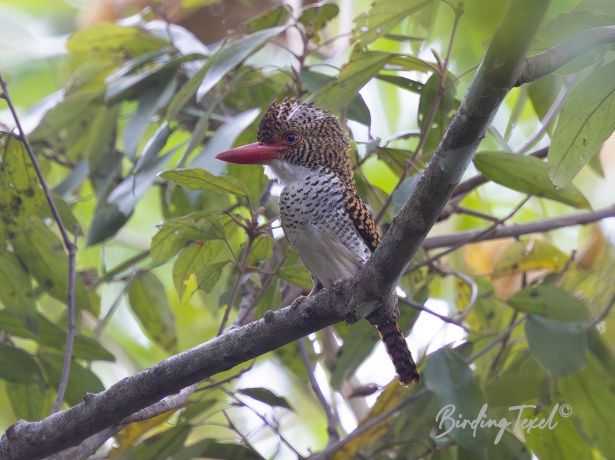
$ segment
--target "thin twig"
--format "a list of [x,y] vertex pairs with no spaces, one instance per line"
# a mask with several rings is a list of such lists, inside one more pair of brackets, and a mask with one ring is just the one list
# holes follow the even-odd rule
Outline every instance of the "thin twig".
[[600,210],[581,213],[523,224],[515,224],[503,227],[491,227],[485,230],[478,230],[426,238],[423,243],[423,249],[429,250],[446,247],[456,247],[461,244],[498,239],[516,237],[533,233],[542,233],[557,229],[571,226],[584,225],[611,217],[615,217],[615,204]]
[[320,387],[314,373],[315,369],[310,361],[308,352],[304,340],[306,339],[301,339],[297,341],[297,345],[308,375],[309,380],[314,393],[322,407],[327,419],[327,432],[329,436],[329,444],[330,444],[339,440],[339,434],[337,428],[338,422],[333,412]]
[[58,227],[63,243],[68,255],[68,275],[67,298],[67,309],[68,315],[66,344],[62,374],[58,388],[56,400],[51,413],[57,412],[60,408],[61,404],[63,400],[70,372],[70,363],[72,356],[74,338],[75,318],[75,258],[77,246],[71,241],[66,228],[63,222],[34,152],[22,126],[19,118],[8,91],[8,85],[0,72],[0,86],[2,90],[1,97],[5,100],[13,118],[17,129],[19,139],[23,143],[37,176],[40,185],[43,191],[54,220]]
[[409,299],[399,298],[398,301],[400,304],[408,306],[419,311],[424,312],[438,318],[444,322],[454,325],[460,328],[469,333],[470,331],[464,324],[456,320],[440,314],[420,304]]
[[193,384],[183,389],[179,393],[167,397],[158,402],[147,407],[133,414],[122,421],[121,424],[125,425],[150,419],[166,412],[178,409],[186,405],[186,403],[190,397],[196,390],[197,384]]
[[67,328],[63,364],[62,371],[55,401],[51,411],[52,414],[60,410],[68,384],[74,344],[75,330],[75,256],[77,248],[77,224],[74,225],[74,243],[69,249],[68,293]]

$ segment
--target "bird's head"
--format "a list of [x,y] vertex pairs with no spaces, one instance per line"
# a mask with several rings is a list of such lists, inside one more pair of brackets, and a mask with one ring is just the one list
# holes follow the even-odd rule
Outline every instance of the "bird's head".
[[276,176],[284,182],[296,180],[307,170],[315,170],[324,167],[330,169],[343,181],[349,184],[353,183],[351,165],[349,155],[350,142],[346,131],[341,123],[330,113],[311,104],[305,104],[296,99],[285,99],[280,102],[275,102],[268,108],[261,121],[258,130],[258,142],[235,148],[218,154],[216,158],[227,162],[243,164],[262,164],[270,167]]

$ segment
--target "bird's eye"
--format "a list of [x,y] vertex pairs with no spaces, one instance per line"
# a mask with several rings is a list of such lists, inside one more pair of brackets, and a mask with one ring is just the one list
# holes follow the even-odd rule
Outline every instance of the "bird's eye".
[[292,132],[286,134],[285,139],[287,144],[292,145],[296,144],[300,139],[300,138],[299,134]]

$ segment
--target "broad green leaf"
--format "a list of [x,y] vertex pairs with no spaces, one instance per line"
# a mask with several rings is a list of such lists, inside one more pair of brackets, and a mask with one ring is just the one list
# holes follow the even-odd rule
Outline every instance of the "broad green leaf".
[[265,234],[260,234],[262,235],[257,236],[252,245],[250,256],[248,260],[249,263],[254,265],[262,262],[270,258],[273,252],[274,246],[274,242],[271,237]]
[[558,380],[557,385],[558,392],[561,396],[561,401],[569,404],[572,409],[572,420],[575,429],[588,444],[596,449],[600,449],[604,458],[608,458],[615,447],[615,439],[612,434],[612,427],[615,422],[615,414],[610,403],[613,399],[615,384],[615,375],[612,369],[606,366],[593,354],[588,354],[586,367],[581,371]]
[[[89,369],[72,360],[70,368],[70,373],[65,396],[65,401],[72,405],[76,405],[83,401],[84,395],[88,392],[95,393],[104,390],[104,386],[98,377]],[[58,388],[63,365],[63,355],[59,354],[45,353],[39,353],[38,358],[46,378],[47,384],[52,388]]]
[[351,57],[350,61],[341,68],[338,78],[322,87],[315,93],[311,97],[316,103],[324,108],[334,111],[337,111],[346,106],[355,98],[359,90],[372,78],[377,75],[390,58],[390,54],[378,52],[355,52]]
[[379,335],[376,328],[366,321],[361,321],[352,326],[352,332],[343,337],[344,344],[336,357],[335,365],[331,377],[331,385],[335,388],[339,388],[343,380],[354,373],[365,359],[372,351],[379,339]]
[[150,87],[162,84],[166,86],[169,81],[174,82],[173,76],[176,72],[181,64],[187,62],[206,59],[204,55],[196,53],[192,53],[165,60],[141,72],[119,77],[107,79],[107,85],[104,97],[105,102],[109,104],[114,104],[127,99],[136,99],[145,91]]
[[169,43],[143,30],[133,27],[126,27],[111,23],[99,23],[99,24],[86,28],[80,30],[70,36],[67,42],[67,47],[69,52],[75,54],[81,54],[85,53],[97,59],[112,57],[118,59],[122,59],[126,56],[134,56],[159,49]]
[[170,410],[151,418],[141,421],[128,424],[115,436],[117,445],[107,453],[108,459],[115,460],[123,458],[123,454],[133,448],[145,434],[152,430],[163,428],[168,423],[168,419],[174,414],[175,410]]
[[278,273],[281,278],[290,283],[307,290],[311,289],[313,286],[313,282],[311,277],[309,273],[303,264],[295,264],[293,265],[288,265],[279,270]]
[[[393,416],[388,418],[366,430],[359,436],[351,440],[333,453],[330,460],[344,460],[349,459],[364,458],[363,452],[371,448],[378,443],[381,439],[386,437],[387,433],[394,421]],[[388,384],[380,394],[376,402],[365,419],[361,421],[359,426],[369,424],[371,420],[396,407],[408,394],[408,390],[400,385],[398,381],[395,379]],[[369,458],[366,454],[365,458]]]
[[556,126],[549,149],[548,162],[550,176],[555,184],[562,187],[568,186],[583,166],[587,164],[600,148],[602,144],[614,131],[615,123],[615,67],[615,61],[596,70],[577,85],[563,107]]
[[45,417],[51,408],[51,400],[42,381],[37,383],[6,383],[6,390],[11,406],[16,417],[30,421],[36,421]]
[[289,410],[293,410],[293,409],[285,398],[279,396],[270,390],[266,388],[260,387],[256,387],[252,388],[246,388],[238,389],[237,392],[244,395],[273,407],[281,407],[285,408]]
[[181,413],[179,417],[180,423],[187,422],[200,416],[205,414],[208,410],[215,406],[219,402],[213,398],[207,398],[209,399],[195,400],[190,400],[185,408]]
[[206,190],[215,192],[235,195],[239,197],[246,198],[248,195],[245,185],[232,176],[216,176],[205,170],[200,169],[180,169],[168,170],[161,173],[160,176],[163,179],[172,181],[190,190]]
[[164,263],[177,254],[184,247],[187,242],[192,241],[219,239],[225,239],[225,233],[224,228],[220,223],[215,215],[202,212],[196,212],[178,218],[167,220],[152,239],[151,248],[152,261],[156,264]]
[[101,181],[105,182],[109,174],[114,173],[113,168],[108,168],[109,157],[115,154],[114,149],[115,149],[117,126],[119,111],[119,107],[108,107],[102,106],[92,114],[93,118],[91,126],[91,132],[87,133],[83,154],[88,160],[89,169],[90,173],[100,177]]
[[554,272],[561,271],[570,257],[564,253],[551,243],[543,239],[529,238],[525,238],[518,241],[511,242],[501,254],[495,265],[495,274],[500,275],[521,273],[536,270],[549,270]]
[[554,186],[549,177],[548,167],[546,163],[537,158],[503,152],[478,152],[474,158],[474,164],[478,170],[491,180],[499,184],[517,191],[554,200],[579,208],[590,208],[589,202],[573,184],[564,184],[560,187]]
[[222,245],[215,243],[222,243],[219,241],[207,241],[200,243],[191,245],[181,251],[173,267],[173,279],[176,290],[181,297],[185,287],[184,283],[192,274],[196,275],[198,283],[198,288],[206,292],[210,292],[218,281],[222,273],[223,268],[229,263],[226,252],[221,252]]
[[[328,84],[332,84],[336,79],[334,77],[316,72],[308,69],[303,69],[300,75],[301,80],[305,88],[309,93],[313,93]],[[348,103],[348,118],[359,122],[368,126],[371,124],[371,114],[360,93],[357,92],[354,98]]]
[[[543,120],[555,101],[562,86],[562,78],[556,75],[548,75],[528,84],[527,88],[529,97],[535,112],[539,120]],[[552,122],[549,126],[549,133],[552,133]]]
[[[16,254],[24,264],[30,273],[36,280],[39,286],[53,297],[63,303],[67,303],[68,275],[68,257],[60,240],[45,224],[38,219],[31,219],[30,225],[18,232],[12,240],[12,244]],[[75,302],[77,308],[87,310],[97,315],[100,306],[99,301],[94,295],[90,296],[78,275],[75,280]]]
[[91,246],[100,243],[116,234],[119,229],[121,229],[128,220],[130,216],[119,211],[117,205],[105,201],[98,204],[94,216],[87,233],[86,241],[86,245]]
[[39,368],[33,357],[25,351],[19,348],[8,345],[0,341],[0,378],[9,382],[24,384],[35,384],[41,382],[42,376]]
[[121,454],[120,459],[142,460],[155,459],[177,458],[177,454],[184,450],[183,446],[192,428],[190,425],[178,425],[160,433],[154,435],[146,439],[137,445],[129,449]]
[[248,447],[238,444],[223,443],[212,439],[204,439],[182,449],[174,455],[174,460],[191,460],[195,458],[202,458],[242,460],[265,460],[262,456]]
[[128,297],[131,308],[143,327],[146,334],[155,342],[168,351],[172,351],[176,349],[177,342],[174,316],[168,301],[164,287],[157,277],[151,271],[147,271],[136,278],[130,285],[128,292]]
[[359,41],[361,45],[365,45],[376,39],[388,33],[391,29],[408,16],[417,12],[430,3],[429,1],[421,0],[375,0],[368,11],[358,16],[355,21],[355,27],[353,31],[354,38]]
[[[42,346],[53,348],[59,351],[63,351],[65,347],[66,337],[66,332],[39,313],[34,316],[32,325],[24,323],[19,314],[5,309],[0,312],[0,329],[9,334],[15,336],[33,340]],[[80,359],[114,361],[115,357],[94,339],[80,335],[76,335],[74,341],[73,356]]]
[[[5,231],[12,233],[19,230],[28,224],[30,217],[38,212],[46,203],[33,166],[23,144],[11,136],[3,136],[0,148],[2,150],[0,170],[0,215]],[[3,233],[0,238],[4,238]]]
[[[484,402],[484,398],[478,384],[475,380],[472,371],[457,352],[449,349],[441,349],[428,356],[423,376],[426,387],[435,394],[442,408],[447,406],[454,412],[448,417],[441,417],[437,426],[438,430],[449,430],[451,426],[451,420],[455,420],[459,416],[471,420],[477,417]],[[492,444],[496,434],[487,429],[477,430],[475,437],[471,427],[462,428],[456,427],[450,431],[450,435],[458,444],[481,458],[486,454],[488,445]]]
[[[34,294],[30,277],[17,257],[12,253],[5,250],[0,252],[0,300],[6,309],[20,315],[33,315],[36,310],[36,299]],[[4,312],[0,310],[0,315]]]
[[525,329],[530,348],[536,357],[549,371],[555,377],[561,377],[575,372],[583,368],[586,362],[587,346],[587,337],[583,323],[565,322],[539,316],[529,315],[526,322]]
[[545,370],[532,355],[528,349],[524,349],[513,356],[510,363],[501,372],[496,375],[491,376],[485,385],[485,394],[490,407],[500,407],[508,409],[508,407],[525,403],[531,401],[536,401],[539,397],[543,386],[549,378]]
[[448,73],[443,94],[440,89],[440,76],[433,73],[422,87],[418,110],[418,125],[424,134],[428,129],[427,139],[425,142],[423,150],[427,152],[433,151],[437,146],[444,134],[444,130],[448,127],[458,106],[456,99],[456,86],[454,77]]
[[239,26],[240,31],[250,34],[260,30],[281,26],[285,25],[290,17],[291,13],[291,9],[289,5],[283,4],[279,4],[246,21]]
[[137,148],[142,137],[154,114],[168,103],[174,94],[176,83],[176,79],[172,78],[167,80],[162,80],[151,85],[141,91],[138,97],[138,109],[126,124],[122,137],[122,143],[124,147],[124,153],[131,158],[136,157]]
[[330,21],[338,15],[339,11],[338,5],[332,2],[324,1],[304,7],[299,15],[298,22],[304,25],[308,37],[313,37]]
[[383,81],[390,83],[400,88],[416,93],[421,93],[423,87],[423,83],[403,77],[396,75],[378,74],[376,78]]
[[[208,141],[204,150],[190,162],[190,168],[205,168],[208,161],[214,158],[216,154],[231,148],[240,134],[254,122],[260,111],[259,109],[252,109],[235,115],[229,118],[230,119],[217,129],[212,137]],[[192,139],[186,151],[190,152],[195,146]]]
[[538,315],[561,321],[583,321],[589,319],[590,314],[584,303],[561,288],[550,285],[542,285],[535,287],[528,287],[516,293],[512,296],[508,298],[507,303],[517,310],[534,315]]

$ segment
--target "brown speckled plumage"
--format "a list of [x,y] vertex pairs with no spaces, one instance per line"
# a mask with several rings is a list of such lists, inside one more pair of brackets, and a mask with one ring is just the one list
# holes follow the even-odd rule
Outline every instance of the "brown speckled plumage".
[[[311,104],[304,104],[294,98],[272,103],[259,124],[258,140],[263,145],[278,145],[286,140],[290,140],[277,159],[266,163],[285,186],[279,200],[283,228],[288,239],[297,249],[315,282],[315,289],[329,286],[336,280],[354,276],[367,260],[379,243],[379,232],[370,212],[357,193],[349,154],[350,142],[346,130],[332,114]],[[394,318],[373,314],[369,319],[377,327],[402,383],[407,384],[419,381],[419,375],[403,335]]]

